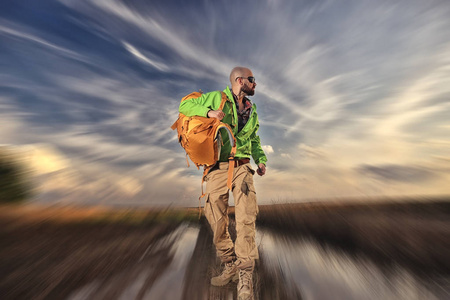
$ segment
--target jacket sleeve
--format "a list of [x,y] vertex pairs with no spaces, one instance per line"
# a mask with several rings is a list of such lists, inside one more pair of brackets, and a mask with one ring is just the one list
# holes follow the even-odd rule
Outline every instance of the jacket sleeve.
[[222,98],[220,92],[209,92],[211,93],[206,93],[201,96],[197,98],[188,99],[181,102],[179,108],[179,112],[187,116],[198,116],[207,117],[207,113],[211,110],[217,110],[220,104]]
[[251,142],[251,148],[252,156],[256,164],[258,165],[262,162],[265,166],[267,162],[267,158],[262,148],[259,136],[258,137],[257,132],[259,128],[259,121],[255,129],[250,138]]

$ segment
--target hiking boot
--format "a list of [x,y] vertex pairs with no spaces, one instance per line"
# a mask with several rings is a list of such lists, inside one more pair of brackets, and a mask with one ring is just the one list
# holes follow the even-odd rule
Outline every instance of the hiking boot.
[[236,267],[235,261],[230,261],[232,262],[225,263],[225,265],[224,269],[220,275],[212,278],[211,281],[211,285],[216,286],[223,286],[229,283],[230,281],[237,282],[239,278],[237,266]]
[[253,282],[252,277],[253,269],[250,270],[242,269],[239,272],[239,282],[237,288],[238,296],[238,300],[254,300],[253,289]]

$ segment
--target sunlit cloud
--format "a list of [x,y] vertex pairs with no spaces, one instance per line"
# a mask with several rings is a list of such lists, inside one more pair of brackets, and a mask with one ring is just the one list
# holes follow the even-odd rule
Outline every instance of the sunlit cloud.
[[262,148],[266,154],[270,154],[274,153],[273,147],[270,145],[263,145]]

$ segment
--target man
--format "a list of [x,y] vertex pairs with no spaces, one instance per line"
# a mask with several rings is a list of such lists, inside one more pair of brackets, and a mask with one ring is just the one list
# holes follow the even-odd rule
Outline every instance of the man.
[[195,115],[219,119],[230,126],[236,139],[236,145],[235,166],[232,183],[232,191],[234,199],[237,237],[234,246],[228,231],[228,203],[229,195],[227,186],[228,170],[228,158],[231,148],[227,133],[222,135],[223,141],[219,161],[205,177],[206,185],[205,215],[212,229],[218,256],[225,265],[222,274],[211,279],[211,285],[222,286],[239,277],[238,294],[238,299],[253,299],[253,291],[252,276],[255,264],[255,260],[259,258],[258,251],[255,241],[255,222],[258,209],[253,181],[253,176],[255,172],[250,165],[250,155],[258,166],[257,174],[263,176],[266,172],[266,165],[267,159],[257,134],[259,123],[256,111],[256,106],[246,97],[254,95],[256,86],[255,78],[250,69],[242,67],[235,67],[230,73],[231,91],[228,86],[224,91],[228,98],[223,110],[218,110],[222,99],[221,93],[217,91],[204,94],[200,98],[191,99],[181,102],[179,111],[187,116]]

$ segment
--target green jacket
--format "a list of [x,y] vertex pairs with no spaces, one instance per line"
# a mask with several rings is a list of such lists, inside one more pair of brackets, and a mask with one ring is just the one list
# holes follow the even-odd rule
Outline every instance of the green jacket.
[[[266,165],[267,158],[261,146],[260,139],[257,133],[259,127],[259,123],[255,104],[253,104],[248,122],[239,133],[238,130],[238,124],[237,111],[231,90],[227,87],[223,92],[227,95],[227,100],[222,111],[226,114],[222,121],[230,126],[236,139],[236,153],[235,157],[238,159],[253,157],[256,164],[262,163]],[[201,97],[182,101],[179,107],[179,112],[187,116],[200,116],[207,117],[208,110],[216,110],[219,108],[222,98],[220,91],[209,92],[201,95]],[[222,133],[223,145],[221,149],[220,161],[228,161],[229,154],[231,150],[230,142],[227,133]]]

